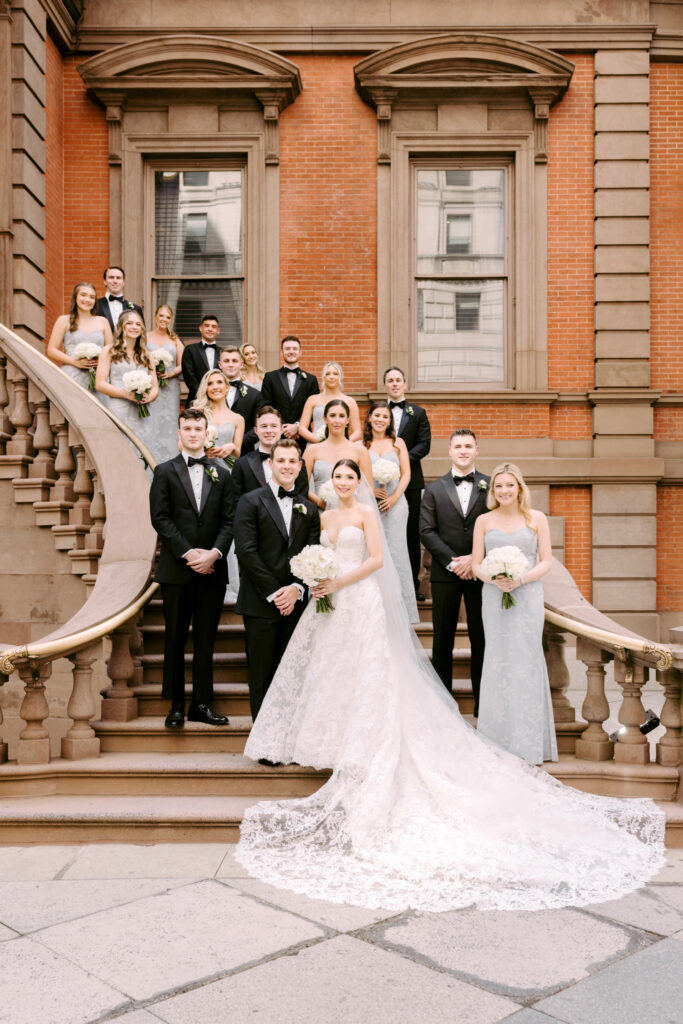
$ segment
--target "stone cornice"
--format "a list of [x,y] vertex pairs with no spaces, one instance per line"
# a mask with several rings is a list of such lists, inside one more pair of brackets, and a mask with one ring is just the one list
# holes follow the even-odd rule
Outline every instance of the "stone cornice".
[[40,0],[46,15],[49,33],[62,53],[72,53],[77,47],[77,25],[83,5],[82,0],[73,0],[69,3],[65,3],[61,0]]
[[657,62],[678,63],[683,61],[683,32],[679,33],[675,33],[657,32],[654,37],[651,49],[651,59]]

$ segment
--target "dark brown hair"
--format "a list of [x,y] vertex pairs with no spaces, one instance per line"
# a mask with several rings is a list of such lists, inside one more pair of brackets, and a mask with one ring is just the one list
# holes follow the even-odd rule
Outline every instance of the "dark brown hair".
[[394,448],[398,449],[396,443],[396,434],[393,421],[393,416],[389,404],[386,400],[377,400],[372,403],[366,415],[363,427],[363,436],[362,440],[365,447],[369,448],[373,440],[372,427],[370,422],[370,418],[374,411],[379,408],[386,408],[390,415],[390,420],[385,432],[385,436],[392,440]]
[[203,420],[208,429],[208,420],[205,412],[202,410],[194,408],[187,408],[180,412],[178,419],[179,427],[182,420],[191,420],[198,421]]

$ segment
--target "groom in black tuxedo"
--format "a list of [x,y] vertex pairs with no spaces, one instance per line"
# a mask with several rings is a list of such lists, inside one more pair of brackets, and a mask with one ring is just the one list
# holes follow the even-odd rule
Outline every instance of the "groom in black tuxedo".
[[210,705],[213,694],[213,650],[227,583],[226,557],[232,541],[232,518],[234,506],[230,474],[216,459],[211,464],[203,452],[208,422],[203,411],[189,408],[180,414],[178,435],[182,451],[172,459],[156,466],[150,492],[151,520],[161,539],[161,549],[155,578],[161,585],[165,624],[162,696],[172,702],[165,724],[170,729],[184,726],[185,700],[184,652],[189,628],[192,621],[194,649],[192,702],[188,710],[188,720],[214,725],[226,725],[229,719],[213,712]]
[[235,609],[244,619],[249,670],[249,687],[252,718],[256,718],[281,658],[303,611],[306,600],[306,589],[292,574],[289,563],[291,558],[309,544],[318,544],[320,535],[320,519],[316,506],[295,490],[295,482],[301,470],[301,455],[296,441],[282,438],[273,445],[270,462],[272,477],[270,483],[241,496],[235,516],[235,547],[241,570],[240,587]]
[[262,404],[272,406],[280,412],[283,422],[283,437],[294,439],[298,437],[299,422],[306,400],[312,395],[318,394],[320,390],[316,376],[300,367],[301,344],[297,336],[289,335],[282,339],[281,346],[283,364],[278,370],[267,372],[264,377],[261,393]]
[[420,516],[420,536],[425,548],[432,553],[431,584],[433,604],[433,667],[448,690],[452,692],[453,649],[461,598],[465,601],[468,633],[471,647],[471,676],[474,701],[474,716],[478,715],[480,684],[485,642],[481,611],[482,582],[472,574],[472,552],[474,525],[478,516],[487,511],[486,502],[490,478],[476,471],[475,464],[478,448],[474,433],[468,429],[458,429],[451,434],[449,449],[452,467],[444,476],[428,484],[423,495]]

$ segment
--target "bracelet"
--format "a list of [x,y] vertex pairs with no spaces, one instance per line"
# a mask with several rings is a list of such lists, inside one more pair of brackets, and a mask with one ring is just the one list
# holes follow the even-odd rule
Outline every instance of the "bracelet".
[[520,584],[523,585],[527,582],[526,581],[524,575],[521,575],[520,578]]

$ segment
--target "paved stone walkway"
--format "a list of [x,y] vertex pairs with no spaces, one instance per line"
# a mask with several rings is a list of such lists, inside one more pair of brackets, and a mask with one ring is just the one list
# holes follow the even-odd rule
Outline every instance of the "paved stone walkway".
[[408,912],[396,915],[315,901],[278,890],[246,876],[234,859],[232,846],[212,844],[115,845],[0,847],[0,1023],[5,1024],[95,1024],[116,1019],[124,1024],[336,1024],[497,1024],[683,1024],[683,850],[670,851],[669,864],[649,887],[624,899],[583,909],[527,913],[459,911],[436,914]]

